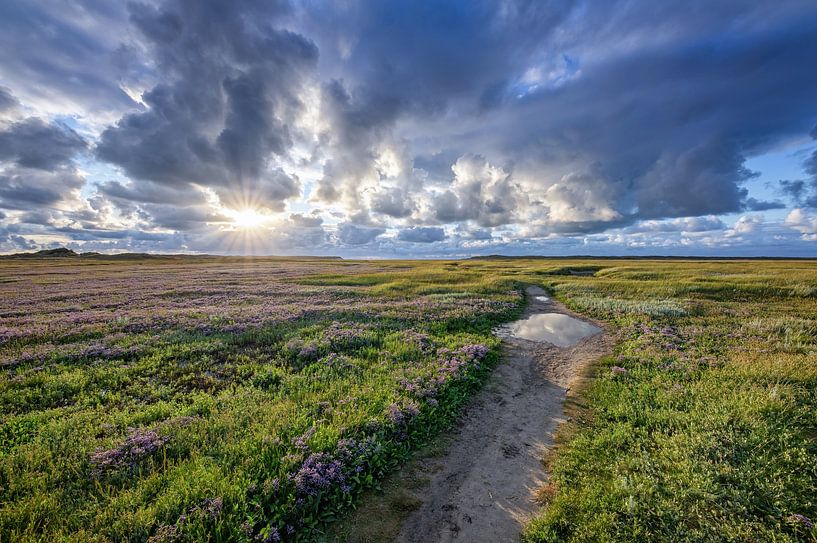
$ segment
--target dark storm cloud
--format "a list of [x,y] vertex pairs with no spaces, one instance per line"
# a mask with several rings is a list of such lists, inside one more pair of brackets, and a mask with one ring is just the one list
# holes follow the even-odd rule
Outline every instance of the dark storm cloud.
[[781,192],[792,199],[797,203],[801,201],[807,190],[807,185],[806,180],[800,179],[798,180],[783,180],[779,181],[779,184]]
[[385,232],[386,229],[374,227],[364,227],[356,225],[352,223],[343,223],[339,225],[337,235],[340,242],[344,244],[353,245],[360,245],[369,243]]
[[48,211],[44,209],[39,209],[31,211],[22,214],[19,219],[18,223],[23,223],[46,226],[52,224],[53,220],[53,215]]
[[316,65],[317,49],[306,37],[275,27],[276,20],[285,10],[284,3],[256,1],[226,2],[201,2],[189,0],[169,0],[158,5],[130,4],[131,21],[144,38],[164,79],[141,97],[149,109],[128,115],[102,134],[97,149],[99,158],[120,165],[130,177],[176,188],[188,188],[191,183],[212,187],[229,204],[263,206],[279,210],[283,200],[299,194],[301,183],[275,166],[275,158],[284,156],[292,143],[288,125],[301,107],[299,92],[304,77]]
[[8,161],[25,168],[34,168],[49,171],[69,163],[77,153],[84,150],[88,144],[73,129],[48,123],[38,118],[28,118],[24,120],[13,123],[0,131],[0,161]]
[[193,230],[202,227],[205,223],[225,222],[230,219],[216,212],[207,205],[181,207],[176,205],[154,204],[145,204],[139,209],[149,217],[150,224],[163,228],[182,231]]
[[[363,253],[374,248],[397,252],[402,242],[437,241],[414,250],[430,251],[465,241],[491,243],[491,229],[507,244],[533,243],[527,238],[579,237],[610,230],[644,236],[709,231],[715,220],[687,223],[685,218],[782,208],[783,204],[752,193],[759,172],[750,171],[746,161],[817,133],[817,9],[813,1],[746,2],[742,0],[711,2],[465,0],[440,3],[369,1],[295,3],[255,0],[161,0],[128,4],[78,0],[58,7],[34,0],[5,2],[0,11],[0,153],[0,208],[29,212],[22,218],[45,228],[62,194],[77,196],[84,180],[74,164],[90,140],[98,159],[113,164],[126,179],[94,178],[95,193],[68,218],[90,230],[110,208],[142,227],[163,227],[179,233],[156,241],[157,246],[215,247],[217,235],[196,239],[210,222],[220,222],[213,192],[227,207],[286,211],[291,218],[269,234],[290,245],[337,243]],[[780,182],[780,195],[791,205],[817,208],[817,151],[810,147],[801,179]],[[307,186],[313,201],[332,204],[315,213],[299,205],[295,214],[285,204],[300,195]],[[333,214],[338,229],[327,237],[321,220]],[[89,126],[81,121],[93,110],[106,111]],[[53,121],[71,117],[76,131]],[[396,237],[379,237],[389,229],[398,229]]]
[[104,0],[81,0],[55,3],[37,0],[0,2],[0,79],[20,97],[47,102],[66,102],[84,107],[91,111],[116,111],[137,106],[120,87],[111,51],[125,35],[124,27],[127,17],[124,3]]
[[[0,208],[26,210],[34,217],[39,213],[63,201],[76,199],[79,190],[85,183],[85,179],[75,168],[74,159],[87,148],[87,141],[69,127],[47,122],[37,117],[30,117],[0,126]],[[29,222],[33,224],[48,224],[43,220]],[[14,97],[9,95],[13,102]]]
[[[795,205],[807,207],[817,207],[817,150],[814,150],[802,164],[803,170],[807,177],[806,179],[788,180],[783,180],[779,181],[779,188],[782,193],[790,198]],[[817,127],[812,132],[812,137],[817,140]]]
[[410,216],[415,209],[414,205],[406,191],[399,189],[385,190],[375,195],[372,199],[372,211],[384,214],[394,218],[404,218]]
[[126,185],[118,181],[110,181],[98,185],[99,191],[109,199],[126,204],[130,202],[137,202],[161,204],[171,204],[180,206],[204,204],[206,200],[203,193],[191,191],[188,187],[178,187],[165,185],[148,181],[143,181]]
[[[812,31],[817,23],[817,12],[812,9],[808,16],[756,28],[739,33],[726,31],[680,46],[677,42],[606,60],[584,71],[582,76],[554,90],[538,91],[513,107],[514,135],[497,141],[510,155],[535,157],[531,167],[546,169],[559,165],[578,171],[591,165],[606,177],[606,183],[614,189],[608,200],[616,212],[634,219],[686,216],[737,211],[751,207],[742,184],[754,175],[743,166],[747,157],[764,151],[784,137],[806,134],[817,113],[817,72],[804,68],[817,60],[817,37]],[[780,91],[785,88],[786,99],[781,102]]]
[[759,200],[749,197],[743,203],[743,208],[748,211],[764,211],[778,209],[783,209],[787,206],[783,202],[777,201],[767,201]]
[[473,115],[476,111],[472,93],[496,85],[524,66],[537,45],[570,13],[573,2],[556,0],[551,2],[527,1],[504,3],[479,1],[430,4],[419,2],[357,2],[343,5],[321,1],[306,16],[305,29],[314,33],[325,59],[322,64],[345,81],[335,80],[324,88],[324,113],[332,122],[331,139],[334,151],[317,190],[318,199],[333,202],[345,196],[348,202],[356,200],[359,179],[370,172],[376,146],[386,140],[397,121],[404,118],[426,119],[461,108]]
[[[428,170],[430,179],[449,178],[454,156],[444,156],[437,142],[516,164],[510,176],[527,178],[529,187],[545,192],[556,183],[563,185],[537,199],[545,209],[554,195],[560,210],[541,217],[543,231],[596,231],[637,220],[777,208],[779,204],[750,198],[744,185],[757,174],[744,167],[747,158],[768,150],[784,138],[810,132],[816,117],[817,71],[809,68],[817,59],[817,8],[806,2],[793,1],[769,5],[741,2],[665,4],[611,2],[591,7],[570,3],[452,3],[432,9],[422,4],[357,3],[328,12],[337,25],[322,24],[323,14],[308,13],[305,28],[318,28],[317,37],[328,71],[344,76],[344,84],[334,82],[325,94],[337,144],[317,194],[324,200],[363,204],[357,183],[374,157],[377,145],[392,136],[413,139],[414,166]],[[477,221],[476,202],[465,203],[453,190],[436,199],[436,219],[444,222]],[[495,219],[481,215],[480,224],[497,225],[521,215],[522,202],[497,199]],[[399,119],[430,123],[439,117],[447,120],[441,135],[396,128]],[[590,207],[579,201],[590,192],[605,198]]]
[[293,225],[297,227],[304,228],[314,228],[319,227],[323,224],[323,219],[318,216],[305,216],[302,214],[291,214],[289,218]]
[[457,97],[470,99],[510,77],[524,67],[537,46],[543,43],[552,31],[572,13],[574,2],[568,0],[499,2],[470,0],[441,3],[406,2],[353,2],[342,4],[329,1],[315,3],[306,15],[305,29],[313,32],[321,47],[327,71],[349,80],[358,91],[368,96],[367,102],[378,105],[373,116],[380,122],[388,121],[397,109],[415,114],[434,114],[442,112]]
[[65,168],[52,172],[21,168],[13,168],[10,170],[0,171],[0,207],[11,209],[30,210],[39,206],[50,207],[65,199],[72,197],[85,183],[85,179],[71,168]]
[[398,240],[403,241],[421,243],[430,243],[444,240],[446,237],[444,229],[437,227],[410,227],[399,231],[397,238]]
[[10,110],[19,106],[19,101],[14,97],[9,88],[0,85],[0,112],[4,112]]

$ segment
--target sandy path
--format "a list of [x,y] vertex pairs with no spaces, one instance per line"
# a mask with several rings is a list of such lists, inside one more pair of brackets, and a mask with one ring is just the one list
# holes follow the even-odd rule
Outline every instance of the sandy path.
[[[418,467],[431,482],[415,494],[424,503],[406,519],[397,540],[406,543],[425,543],[459,541],[471,543],[517,541],[525,521],[539,509],[534,499],[535,491],[547,480],[542,459],[551,443],[553,433],[563,417],[563,405],[567,388],[582,366],[610,351],[609,337],[601,333],[584,339],[573,347],[561,348],[548,344],[504,337],[503,361],[494,371],[490,380],[467,408],[450,448],[444,456],[423,460]],[[536,300],[533,296],[546,294],[535,286],[527,289],[529,304],[522,318],[540,312],[557,312],[577,316],[557,302]]]

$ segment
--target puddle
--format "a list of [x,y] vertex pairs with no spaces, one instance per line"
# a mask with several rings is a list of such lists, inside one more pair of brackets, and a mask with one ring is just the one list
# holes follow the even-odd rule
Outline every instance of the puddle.
[[535,296],[535,298],[537,301],[546,302],[550,301],[550,298],[547,296]]
[[507,331],[513,337],[534,341],[548,342],[560,347],[568,347],[574,345],[582,338],[598,333],[601,329],[593,325],[567,315],[556,313],[543,313],[530,316],[526,319],[517,321],[508,325]]

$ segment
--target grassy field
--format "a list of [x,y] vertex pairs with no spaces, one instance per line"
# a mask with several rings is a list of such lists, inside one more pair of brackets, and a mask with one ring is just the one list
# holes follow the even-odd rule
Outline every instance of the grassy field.
[[546,283],[574,309],[615,324],[618,335],[616,354],[596,367],[596,377],[582,393],[574,422],[562,428],[561,446],[551,465],[553,473],[550,487],[541,492],[550,501],[543,515],[528,526],[525,542],[579,541],[815,541],[817,533],[811,522],[817,515],[817,266],[814,262],[640,263],[605,266],[591,279],[569,278]]
[[172,258],[119,261],[99,259],[3,261],[0,273],[0,541],[321,541],[325,528],[418,447],[447,428],[499,358],[491,328],[520,314],[522,284],[542,285],[575,310],[612,323],[619,339],[615,357],[599,362],[595,377],[580,394],[574,420],[563,428],[543,515],[528,526],[525,541],[811,541],[817,534],[808,524],[817,516],[817,270],[814,262],[735,262],[510,260],[357,262],[325,260]]

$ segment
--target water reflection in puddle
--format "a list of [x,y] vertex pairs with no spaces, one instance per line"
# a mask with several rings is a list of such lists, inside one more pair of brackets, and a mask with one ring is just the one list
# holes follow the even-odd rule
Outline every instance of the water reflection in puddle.
[[535,296],[535,298],[537,301],[546,302],[550,301],[550,298],[547,296]]
[[544,313],[530,316],[526,319],[520,320],[508,325],[510,336],[527,340],[548,342],[560,347],[568,347],[574,345],[581,339],[590,335],[600,332],[600,328],[567,315],[556,313]]

